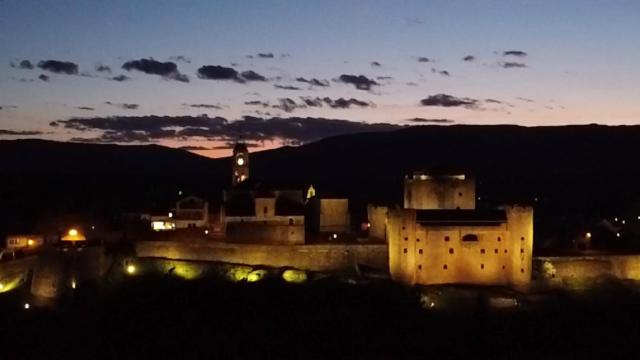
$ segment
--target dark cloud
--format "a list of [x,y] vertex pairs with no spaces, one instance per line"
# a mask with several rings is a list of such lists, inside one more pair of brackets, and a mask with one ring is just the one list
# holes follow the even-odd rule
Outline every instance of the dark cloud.
[[302,77],[298,77],[297,79],[296,77],[296,81],[306,83],[313,86],[328,87],[330,83],[326,80],[321,80],[314,78],[307,79]]
[[187,57],[182,55],[177,55],[179,56],[171,56],[169,59],[169,60],[178,61],[189,64],[191,63],[191,59]]
[[49,76],[45,75],[46,74],[42,74],[38,76],[38,79],[43,80],[41,81],[48,82],[50,80]]
[[129,71],[136,70],[145,73],[145,74],[158,75],[166,79],[174,80],[182,82],[189,82],[188,76],[180,73],[176,63],[172,62],[160,62],[150,58],[146,59],[134,60],[126,62],[122,65],[122,69]]
[[370,90],[371,86],[375,86],[379,85],[375,80],[370,79],[363,75],[353,75],[343,74],[339,77],[338,81],[345,83],[355,85],[356,89],[363,90]]
[[458,98],[454,96],[445,94],[435,94],[421,100],[421,104],[424,106],[432,106],[453,107],[457,107],[476,108],[478,105],[478,100],[469,98]]
[[340,98],[333,100],[327,97],[322,100],[332,108],[337,108],[344,109],[352,107],[350,106],[367,107],[371,106],[371,104],[367,102],[353,98],[348,99]]
[[96,66],[96,71],[98,72],[111,73],[111,69],[110,67],[105,65],[100,64]]
[[[223,149],[232,149],[236,146],[236,142],[230,141],[229,141],[225,143],[225,144],[212,147],[212,149],[216,150]],[[252,142],[244,142],[245,146],[249,148],[257,148],[261,146],[261,144],[260,143]]]
[[282,98],[278,99],[278,104],[274,105],[273,106],[273,107],[284,111],[288,113],[293,111],[299,108],[303,108],[307,107],[303,104],[300,104],[296,103],[294,99],[288,98]]
[[257,57],[262,58],[274,58],[274,54],[272,53],[259,53],[258,52]]
[[115,103],[108,101],[104,104],[119,107],[126,110],[136,110],[139,108],[139,104],[127,103]]
[[375,78],[378,80],[391,80],[394,78],[390,76],[379,76]]
[[257,106],[268,107],[271,105],[267,102],[265,102],[257,100],[252,100],[254,101],[245,101],[244,104],[246,105],[253,106]]
[[534,102],[534,100],[522,97],[516,97],[515,99],[526,102],[530,103]]
[[78,106],[80,107],[74,107],[79,110],[93,111],[96,110],[92,107],[82,106]]
[[408,86],[412,86],[416,87],[414,86],[419,86],[419,84],[415,82],[407,82],[406,85]]
[[374,61],[369,64],[373,67],[381,67],[381,63],[377,61]]
[[34,65],[28,60],[23,60],[16,64],[12,62],[11,61],[10,65],[12,68],[27,69],[29,70],[34,69]]
[[527,67],[527,65],[523,63],[515,62],[502,62],[498,64],[505,69],[514,68],[523,68]]
[[216,65],[206,65],[201,67],[197,71],[197,76],[202,79],[215,80],[230,80],[241,81],[238,73],[235,69],[227,67]]
[[287,85],[283,85],[275,84],[274,87],[278,89],[287,90],[301,90],[301,88],[293,86]]
[[37,66],[41,69],[51,72],[59,74],[75,75],[78,74],[78,65],[74,63],[70,62],[54,60],[47,60],[43,61],[40,61]]
[[219,110],[223,109],[223,107],[219,105],[211,104],[184,104],[182,105],[194,108],[198,108],[213,109]]
[[29,136],[42,135],[43,133],[44,132],[38,131],[26,131],[16,130],[0,129],[0,136]]
[[511,56],[522,57],[526,57],[528,54],[526,52],[518,50],[508,50],[510,51],[505,51],[503,52],[503,56]]
[[423,62],[421,63],[430,62],[432,61],[432,59],[425,57],[418,57],[418,62]]
[[182,146],[178,149],[189,151],[201,151],[210,150],[212,149],[207,147],[201,146]]
[[111,78],[109,79],[111,80],[119,82],[123,82],[126,81],[131,80],[131,78],[127,76],[123,75],[119,75]]
[[449,119],[434,119],[420,118],[416,117],[416,118],[407,119],[407,121],[415,123],[427,123],[444,124],[448,124],[453,123],[456,121]]
[[267,79],[263,76],[253,71],[249,70],[245,71],[240,74],[242,78],[243,79],[247,81],[266,81]]
[[440,70],[433,68],[431,69],[432,73],[436,73],[443,76],[450,76],[450,73],[448,71],[444,70]]
[[242,138],[248,141],[257,141],[276,140],[302,143],[336,135],[361,132],[390,131],[405,127],[400,125],[381,123],[376,124],[344,120],[320,118],[304,118],[298,117],[282,118],[278,117],[266,118],[246,116],[239,120],[231,121],[221,117],[212,118],[203,115],[199,116],[142,116],[138,117],[130,116],[101,117],[89,118],[75,118],[53,122],[50,126],[60,126],[64,128],[81,132],[89,132],[102,131],[101,135],[96,138],[88,138],[76,137],[74,141],[95,142],[146,142],[164,139],[185,140],[191,137],[201,137],[211,140],[231,141],[238,138]]
[[469,55],[465,56],[462,60],[466,62],[471,62],[476,60],[476,57],[472,55]]
[[324,103],[322,99],[318,97],[312,98],[314,97],[301,97],[301,99],[305,104],[306,105],[310,107],[322,107]]

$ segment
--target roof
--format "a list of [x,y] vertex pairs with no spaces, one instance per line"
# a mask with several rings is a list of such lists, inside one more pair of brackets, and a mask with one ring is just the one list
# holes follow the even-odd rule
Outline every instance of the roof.
[[458,209],[454,210],[416,210],[416,222],[427,225],[460,226],[458,225],[479,226],[497,226],[506,222],[506,212],[503,210],[469,210]]

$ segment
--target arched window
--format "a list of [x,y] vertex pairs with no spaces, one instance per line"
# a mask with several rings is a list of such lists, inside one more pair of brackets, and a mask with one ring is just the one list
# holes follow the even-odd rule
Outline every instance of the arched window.
[[475,241],[475,242],[479,241],[478,236],[474,234],[467,234],[462,237],[462,241]]

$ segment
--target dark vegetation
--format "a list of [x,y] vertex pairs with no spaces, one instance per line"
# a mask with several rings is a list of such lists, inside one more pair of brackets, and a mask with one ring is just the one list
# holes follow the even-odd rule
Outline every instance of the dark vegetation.
[[[255,179],[302,189],[312,183],[317,190],[350,196],[352,211],[362,214],[368,202],[401,203],[403,175],[415,169],[465,172],[477,178],[478,207],[492,207],[507,201],[535,205],[536,247],[540,250],[572,247],[572,241],[590,229],[594,234],[593,242],[603,248],[636,249],[639,230],[637,218],[640,213],[640,167],[636,166],[640,139],[640,126],[609,127],[596,125],[528,128],[513,126],[456,126],[413,127],[389,133],[368,133],[337,136],[298,147],[288,147],[251,154],[251,176]],[[0,141],[0,198],[3,203],[0,212],[0,233],[25,231],[60,214],[78,214],[100,218],[116,228],[123,211],[164,211],[178,195],[178,191],[207,197],[213,205],[220,199],[221,190],[230,182],[230,164],[228,159],[208,159],[180,150],[154,146],[126,146],[59,143],[35,140]],[[601,219],[626,218],[628,223],[619,239],[611,230],[594,231]]]
[[186,281],[164,278],[146,278],[138,277],[115,285],[85,284],[77,289],[77,294],[58,310],[36,309],[24,310],[13,305],[15,294],[6,294],[0,300],[0,330],[3,335],[2,358],[158,358],[286,358],[325,359],[329,358],[362,359],[464,358],[483,359],[610,358],[629,358],[638,351],[637,339],[640,334],[638,294],[621,284],[608,284],[584,294],[557,294],[554,304],[523,311],[494,311],[483,305],[465,311],[449,312],[425,311],[420,308],[416,290],[385,282],[362,285],[352,285],[329,279],[301,285],[294,285],[273,281],[250,284],[208,280]]

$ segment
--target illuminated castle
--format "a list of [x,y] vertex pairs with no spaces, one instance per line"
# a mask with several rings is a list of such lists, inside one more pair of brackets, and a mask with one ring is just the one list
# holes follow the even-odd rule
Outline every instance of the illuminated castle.
[[527,285],[531,280],[533,233],[533,209],[529,207],[509,206],[491,210],[478,210],[475,206],[475,181],[464,175],[435,176],[423,173],[415,173],[405,178],[404,208],[394,209],[370,205],[368,209],[371,226],[370,236],[386,238],[389,248],[389,268],[392,279],[406,283],[427,285],[451,283],[518,286]]

